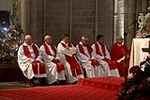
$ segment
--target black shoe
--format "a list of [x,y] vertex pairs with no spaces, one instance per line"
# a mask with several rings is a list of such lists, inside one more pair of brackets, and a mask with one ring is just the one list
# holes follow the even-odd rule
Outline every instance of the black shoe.
[[30,87],[35,87],[36,86],[34,82],[34,79],[30,79]]
[[64,80],[59,80],[59,84],[62,85],[67,85],[68,83]]
[[57,81],[50,84],[51,85],[55,85],[53,86],[58,85],[59,85],[59,81]]
[[39,78],[38,81],[40,82],[40,86],[48,86],[49,84],[47,82],[46,78]]

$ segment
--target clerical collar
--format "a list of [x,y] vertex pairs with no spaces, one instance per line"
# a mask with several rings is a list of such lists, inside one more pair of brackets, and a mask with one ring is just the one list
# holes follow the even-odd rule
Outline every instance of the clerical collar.
[[33,43],[29,45],[28,45],[25,41],[23,45],[30,46],[34,45],[33,44]]
[[62,40],[61,43],[63,43],[68,44],[66,42]]
[[83,44],[85,43],[81,42],[79,43],[84,46],[85,47],[87,46]]
[[103,45],[103,43],[96,42],[99,43],[97,44]]
[[82,42],[78,42],[85,47],[86,47],[88,46],[83,44],[85,43]]
[[44,42],[48,45],[53,45],[51,44],[50,44],[46,42]]

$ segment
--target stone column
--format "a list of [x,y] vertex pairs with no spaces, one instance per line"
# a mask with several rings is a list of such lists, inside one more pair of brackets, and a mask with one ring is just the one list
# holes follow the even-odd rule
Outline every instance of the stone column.
[[114,28],[113,33],[114,31],[114,37],[113,35],[114,40],[113,40],[115,43],[115,38],[117,35],[117,29],[118,23],[117,25],[118,17],[118,0],[114,0]]
[[127,32],[128,33],[127,38],[127,46],[130,47],[131,45],[131,43],[134,36],[135,38],[136,32],[135,28],[136,24],[135,26],[136,14],[136,10],[135,9],[136,5],[135,7],[136,3],[136,0],[126,0],[125,5],[126,5],[125,8],[126,6],[125,10],[126,8],[125,17],[126,15],[125,20],[125,32]]
[[21,12],[20,10],[21,14],[21,19],[20,17],[21,20],[21,24],[22,28],[26,34],[27,30],[27,7],[28,9],[27,1],[29,0],[20,0],[21,7],[20,5],[21,9]]
[[119,36],[119,35],[123,37],[124,35],[124,0],[114,0],[114,43],[115,41],[117,36]]

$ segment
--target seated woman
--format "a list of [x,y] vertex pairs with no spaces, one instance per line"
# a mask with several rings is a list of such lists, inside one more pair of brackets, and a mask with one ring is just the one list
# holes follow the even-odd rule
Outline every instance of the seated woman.
[[[120,36],[119,35],[116,39],[116,43],[113,44],[111,48],[111,56],[112,60],[116,61],[117,65],[118,65],[118,69],[120,76],[124,76],[125,74],[125,62],[127,64],[127,68],[129,64],[130,50],[128,48],[123,45],[123,38]],[[128,59],[125,59],[125,55],[126,53],[126,58]]]

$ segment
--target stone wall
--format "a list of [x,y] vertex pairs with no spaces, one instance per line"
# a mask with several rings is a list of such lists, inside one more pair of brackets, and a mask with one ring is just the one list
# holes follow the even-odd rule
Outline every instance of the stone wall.
[[[70,33],[72,42],[75,44],[79,42],[81,36],[87,34],[90,38],[90,43],[92,44],[95,40],[96,35],[98,34],[102,34],[104,35],[106,40],[105,42],[108,47],[110,47],[114,41],[116,35],[121,29],[120,25],[116,27],[116,33],[113,33],[115,28],[114,25],[114,18],[113,20],[114,14],[114,2],[117,1],[119,2],[124,0],[17,0],[20,1],[21,6],[20,11],[20,17],[21,23],[23,28],[26,33],[30,33],[34,36],[35,40],[35,42],[39,44],[39,45],[42,44],[43,38],[46,34],[50,34],[53,38],[55,44],[57,44],[61,39],[61,35],[64,33]],[[149,3],[150,0],[126,0],[124,1],[125,7],[125,13],[124,11],[125,19],[125,26],[123,27],[127,27],[128,25],[136,20],[139,12],[147,12],[147,8],[150,4]],[[137,27],[137,23],[132,25],[126,30],[128,34],[127,41],[128,39],[128,44],[126,45],[130,46],[131,44],[132,39],[136,34]],[[0,10],[10,10],[11,8],[11,0],[0,0]]]
[[3,11],[9,11],[10,10],[12,6],[11,5],[11,0],[0,0],[0,10]]
[[45,0],[44,3],[44,34],[43,32],[44,36],[46,34],[50,34],[53,38],[54,43],[57,44],[61,39],[61,37],[63,33],[68,33],[69,31],[69,0]]
[[126,32],[128,33],[127,38],[127,46],[130,47],[131,47],[131,44],[133,39],[136,35],[136,31],[138,30],[138,23],[135,21],[137,21],[139,12],[147,13],[148,11],[147,9],[149,5],[150,0],[125,0],[125,24]]
[[103,34],[105,37],[105,42],[108,47],[108,48],[112,45],[113,41],[113,33],[114,35],[113,30],[113,0],[97,0],[99,1],[98,4],[98,34]]
[[92,43],[94,39],[94,34],[95,26],[94,28],[95,18],[95,0],[73,0],[72,5],[73,5],[72,8],[72,41],[75,43],[77,43],[80,39],[82,35],[88,35],[90,39],[90,43]]
[[40,45],[41,43],[42,45],[43,38],[46,34],[50,34],[53,38],[54,44],[57,44],[61,39],[62,34],[65,33],[70,33],[72,43],[76,44],[78,43],[82,35],[88,35],[90,39],[90,43],[92,44],[95,40],[96,35],[98,34],[102,34],[105,36],[106,42],[105,40],[106,44],[109,48],[112,43],[113,35],[113,0],[27,0],[30,1],[26,4],[28,5],[26,9],[29,9],[27,14],[29,14],[27,23],[27,28],[25,31],[32,34],[36,40],[34,41]]

